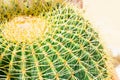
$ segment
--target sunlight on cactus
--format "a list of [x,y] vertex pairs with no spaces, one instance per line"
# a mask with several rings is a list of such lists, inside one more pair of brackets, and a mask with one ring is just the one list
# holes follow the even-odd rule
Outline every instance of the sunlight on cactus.
[[93,28],[89,21],[85,20],[85,19],[81,12],[76,9],[78,8],[72,5],[67,2],[69,1],[59,2],[59,0],[36,0],[34,1],[32,0],[24,2],[20,2],[16,0],[9,0],[9,5],[5,4],[5,2],[1,0],[0,9],[0,79],[7,80],[112,80],[112,76],[111,72],[112,66],[108,66],[110,59],[109,54],[108,56],[99,38],[98,34]]

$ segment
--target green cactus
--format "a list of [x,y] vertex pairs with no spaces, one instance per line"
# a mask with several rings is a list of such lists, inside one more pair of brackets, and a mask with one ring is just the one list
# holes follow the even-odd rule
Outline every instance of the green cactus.
[[99,38],[98,34],[93,28],[89,21],[85,20],[84,16],[80,13],[75,6],[71,7],[70,3],[65,2],[61,2],[53,0],[53,2],[50,0],[49,1],[45,0],[46,1],[40,0],[36,0],[29,4],[26,4],[29,2],[23,2],[21,6],[17,0],[11,0],[11,1],[8,6],[4,1],[1,1],[0,8],[0,80],[111,80],[112,78],[111,74],[109,73],[111,72],[110,67],[112,66],[108,66],[108,63],[110,59],[109,57],[106,53],[102,43],[101,42]]

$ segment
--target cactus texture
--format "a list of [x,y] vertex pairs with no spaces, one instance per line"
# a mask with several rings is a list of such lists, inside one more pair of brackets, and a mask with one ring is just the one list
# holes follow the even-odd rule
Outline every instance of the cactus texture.
[[100,41],[98,34],[93,28],[91,24],[87,21],[77,9],[77,8],[67,2],[59,2],[59,0],[30,0],[26,2],[20,2],[16,0],[9,0],[8,3],[1,1],[0,8],[0,80],[111,80],[111,76],[108,64],[109,58],[109,57],[106,53],[102,44]]

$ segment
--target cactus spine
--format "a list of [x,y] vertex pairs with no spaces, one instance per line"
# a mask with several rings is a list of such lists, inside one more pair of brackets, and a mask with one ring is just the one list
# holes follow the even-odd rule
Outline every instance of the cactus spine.
[[111,80],[111,77],[109,67],[106,63],[110,60],[106,53],[103,46],[100,41],[99,38],[98,33],[93,29],[91,24],[86,20],[84,18],[75,8],[70,6],[71,5],[66,3],[68,2],[61,2],[53,0],[54,1],[50,0],[34,0],[36,1],[31,0],[31,4],[26,4],[29,2],[24,2],[21,4],[16,0],[9,0],[11,1],[9,5],[6,5],[3,1],[2,3],[4,4],[0,4],[0,79],[7,80]]

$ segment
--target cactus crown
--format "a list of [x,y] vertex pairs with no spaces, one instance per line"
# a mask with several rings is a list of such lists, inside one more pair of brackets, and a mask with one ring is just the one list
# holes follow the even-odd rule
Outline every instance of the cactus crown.
[[104,49],[104,48],[99,39],[98,33],[93,29],[91,24],[86,20],[84,18],[80,13],[75,10],[77,9],[73,7],[69,7],[71,6],[65,2],[59,2],[59,0],[32,0],[25,2],[24,1],[21,5],[18,0],[9,0],[11,1],[8,6],[2,1],[3,4],[0,4],[0,79],[13,80],[111,80],[111,76],[108,64],[109,58]]
[[47,25],[49,25],[46,20],[39,18],[41,17],[36,18],[38,17],[30,17],[20,16],[22,17],[17,17],[11,21],[6,23],[7,24],[4,24],[5,27],[2,31],[3,34],[2,35],[8,40],[14,42],[20,42],[18,43],[23,42],[30,43],[37,39],[37,38],[41,38],[43,37],[45,32],[48,31],[49,26]]

